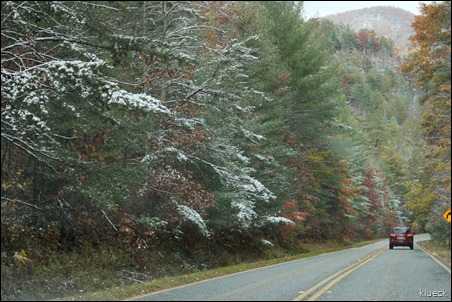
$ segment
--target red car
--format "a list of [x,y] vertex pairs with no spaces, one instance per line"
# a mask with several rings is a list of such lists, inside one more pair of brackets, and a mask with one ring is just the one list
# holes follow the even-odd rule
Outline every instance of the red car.
[[390,233],[389,238],[389,247],[391,250],[395,246],[409,246],[411,250],[412,248],[413,250],[414,235],[411,231],[409,227],[394,227],[392,232]]

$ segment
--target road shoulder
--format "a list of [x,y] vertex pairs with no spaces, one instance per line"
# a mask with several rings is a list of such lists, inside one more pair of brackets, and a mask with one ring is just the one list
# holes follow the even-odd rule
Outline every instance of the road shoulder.
[[426,241],[418,242],[415,244],[423,251],[431,257],[447,271],[451,274],[451,266],[450,249],[448,255],[443,252],[443,253],[435,251],[430,245],[430,240]]

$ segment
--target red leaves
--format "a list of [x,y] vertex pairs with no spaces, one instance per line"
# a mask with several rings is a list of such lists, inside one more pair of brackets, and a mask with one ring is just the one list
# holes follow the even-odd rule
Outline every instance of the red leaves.
[[309,214],[305,212],[301,212],[300,211],[296,212],[293,212],[288,215],[284,216],[287,218],[291,220],[296,223],[304,222],[309,215]]
[[287,218],[291,220],[296,223],[298,223],[302,222],[307,218],[309,214],[306,212],[300,211],[299,205],[295,199],[292,199],[284,204],[283,207],[284,210],[283,217]]
[[283,205],[283,209],[287,210],[288,209],[294,208],[298,208],[298,206],[296,200],[293,199],[287,202]]
[[360,50],[363,51],[366,47],[367,43],[368,45],[369,36],[367,32],[363,30],[361,30],[358,34],[358,41],[360,46]]

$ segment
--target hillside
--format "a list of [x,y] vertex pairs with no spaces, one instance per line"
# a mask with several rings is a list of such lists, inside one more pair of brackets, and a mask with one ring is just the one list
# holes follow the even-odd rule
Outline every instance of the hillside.
[[[445,220],[437,217],[450,205],[450,3],[425,9],[413,27],[428,34],[414,37],[418,52],[403,61],[392,39],[371,29],[354,30],[327,19],[303,20],[303,1],[144,1],[139,3],[123,1],[2,1],[2,13],[1,238],[1,300],[39,300],[80,299],[80,295],[105,290],[115,291],[131,285],[174,286],[173,277],[206,271],[212,277],[212,269],[298,255],[387,236],[393,226],[406,224],[418,233],[429,232],[433,240],[442,244],[448,236]],[[100,294],[92,299],[108,299]]]
[[402,9],[388,6],[379,6],[377,7],[359,9],[327,16],[325,18],[339,24],[349,25],[352,30],[357,31],[363,28],[374,30],[379,35],[386,36],[393,40],[396,46],[402,54],[406,53],[409,42],[409,37],[412,33],[411,23],[414,21],[414,15],[411,13]]

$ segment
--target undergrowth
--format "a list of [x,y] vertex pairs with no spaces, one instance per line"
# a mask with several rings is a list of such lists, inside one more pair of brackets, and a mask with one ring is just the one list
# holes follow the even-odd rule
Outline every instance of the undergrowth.
[[[147,292],[235,272],[345,248],[351,246],[349,242],[335,243],[301,243],[289,250],[274,246],[263,245],[259,248],[244,245],[227,249],[223,247],[200,245],[191,250],[173,243],[137,248],[119,248],[115,246],[87,247],[71,251],[58,251],[43,257],[42,252],[24,251],[21,256],[8,255],[2,252],[1,276],[1,300],[27,300],[76,299],[87,300],[105,299],[106,290],[110,291],[108,299],[116,299],[139,294],[145,289],[139,287],[145,284]],[[39,254],[40,258],[34,257]]]

